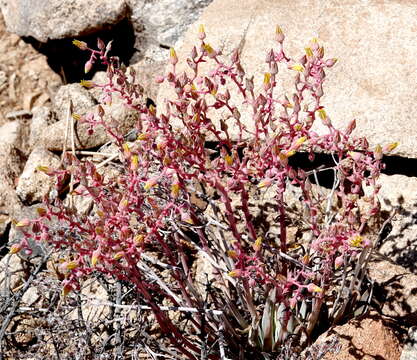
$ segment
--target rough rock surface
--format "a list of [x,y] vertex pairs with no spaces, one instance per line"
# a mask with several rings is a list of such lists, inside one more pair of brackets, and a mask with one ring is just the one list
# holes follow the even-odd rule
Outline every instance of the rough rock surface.
[[415,326],[410,328],[408,332],[408,338],[402,352],[400,360],[413,360],[417,359],[417,327]]
[[[74,141],[75,147],[77,150],[94,148],[103,145],[111,139],[102,125],[95,126],[93,135],[89,133],[90,125],[86,123],[76,122],[75,124]],[[114,102],[111,106],[103,105],[105,112],[105,121],[112,126],[118,128],[121,133],[126,133],[133,128],[137,120],[137,114],[134,110],[129,109],[121,103]],[[62,120],[49,126],[39,140],[40,145],[52,151],[62,151],[67,124],[66,120]],[[67,137],[67,149],[71,149],[71,143],[70,136]],[[90,109],[91,113],[97,113],[97,106]]]
[[385,319],[375,313],[372,313],[366,317],[360,320],[350,320],[347,324],[335,327],[320,336],[315,343],[316,347],[321,344],[331,337],[336,336],[339,340],[341,347],[339,351],[333,353],[329,352],[321,359],[326,360],[354,360],[358,359],[367,360],[372,360],[376,359],[385,360],[400,360],[401,348],[398,340],[392,330],[388,327]]
[[[136,34],[137,40],[135,46],[141,53],[141,57],[150,58],[154,60],[166,60],[168,53],[166,47],[170,47],[175,45],[177,41],[181,39],[181,35],[185,32],[189,25],[195,21],[203,10],[213,0],[160,0],[156,1],[140,0],[127,0],[132,13],[130,17]],[[166,46],[164,50],[160,45]]]
[[22,0],[12,1],[2,0],[0,4],[3,15],[5,19],[8,31],[18,34],[20,36],[30,36],[42,42],[46,42],[50,39],[59,39],[67,37],[73,37],[85,35],[101,29],[108,25],[114,24],[126,17],[128,9],[124,0],[41,0]]
[[65,85],[60,87],[54,98],[54,111],[56,115],[58,121],[67,120],[69,102],[71,99],[72,105],[72,113],[76,113],[80,115],[84,114],[92,107],[96,104],[95,100],[88,90],[83,87],[78,83]]
[[22,127],[19,121],[17,120],[13,120],[15,121],[11,121],[4,124],[0,127],[0,143],[4,144],[8,144],[13,146],[19,148],[21,144]]
[[37,107],[33,109],[33,114],[30,125],[29,144],[30,149],[34,149],[33,148],[48,126],[56,122],[55,115],[50,108],[51,107],[41,106],[42,107]]
[[377,258],[371,262],[368,271],[370,279],[374,281],[376,285],[374,297],[376,302],[380,303],[380,309],[382,314],[388,316],[398,318],[404,323],[417,323],[417,275],[408,271],[404,268],[384,259]]
[[[22,160],[21,152],[12,145],[10,144],[4,143],[0,141],[0,239],[5,234],[15,213],[20,209],[20,202],[15,192],[15,185],[24,165]],[[8,239],[1,239],[1,242],[6,242]]]
[[49,67],[46,57],[35,50],[31,45],[26,43],[16,35],[9,33],[5,30],[5,26],[3,18],[0,13],[0,126],[8,120],[19,119],[23,109],[26,114],[30,115],[30,111],[32,107],[45,105],[50,103],[51,96],[56,92],[57,88],[61,83],[60,77]]
[[[275,45],[273,40],[276,23],[281,26],[286,36],[285,48],[289,54],[297,58],[304,54],[304,48],[312,37],[318,37],[325,47],[326,57],[335,57],[340,60],[335,67],[329,70],[324,87],[325,94],[323,104],[336,127],[344,128],[350,119],[357,118],[356,135],[364,135],[368,137],[372,146],[378,143],[384,144],[398,141],[402,144],[395,150],[397,154],[408,157],[417,157],[414,138],[404,131],[404,127],[414,130],[417,126],[416,112],[417,94],[414,87],[417,82],[417,73],[409,70],[415,67],[415,38],[417,3],[410,1],[393,1],[389,2],[373,0],[365,1],[351,0],[342,4],[335,0],[326,1],[316,0],[277,1],[269,0],[253,1],[249,0],[225,2],[218,0],[209,5],[195,24],[191,26],[184,37],[183,44],[177,51],[179,58],[184,60],[197,40],[198,23],[205,24],[208,42],[216,49],[222,49],[223,54],[229,55],[238,45],[242,45],[242,63],[247,70],[247,76],[255,75],[256,87],[261,85],[263,74],[267,69],[265,62],[266,51]],[[165,84],[161,88],[157,103],[172,93]],[[242,111],[242,121],[248,123],[250,117]],[[239,104],[240,97],[232,95]],[[186,68],[179,66],[179,70]]]
[[388,226],[390,231],[387,237],[378,245],[380,253],[386,256],[391,260],[413,272],[417,271],[417,179],[414,177],[409,177],[401,175],[382,175],[380,179],[381,187],[380,194],[382,205],[382,209],[391,213],[396,210],[396,214]]
[[27,161],[23,172],[19,178],[16,189],[16,193],[23,202],[30,204],[41,201],[43,197],[49,193],[54,183],[54,178],[50,177],[36,168],[39,166],[45,166],[55,170],[60,167],[60,160],[57,156],[43,148],[35,148],[30,155]]

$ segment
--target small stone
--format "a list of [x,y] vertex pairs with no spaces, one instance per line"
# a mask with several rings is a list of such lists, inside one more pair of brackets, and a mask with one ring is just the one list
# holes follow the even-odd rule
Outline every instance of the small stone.
[[8,144],[13,146],[17,148],[20,148],[21,144],[21,138],[22,128],[21,124],[19,120],[13,120],[15,121],[10,121],[5,123],[5,124],[0,127],[0,143],[3,144]]
[[17,194],[22,201],[28,204],[32,204],[36,202],[40,202],[44,196],[48,194],[52,188],[55,180],[37,169],[38,166],[45,166],[54,169],[58,169],[60,166],[60,159],[52,153],[42,148],[35,148],[30,155],[28,159],[23,172],[19,178],[16,190]]

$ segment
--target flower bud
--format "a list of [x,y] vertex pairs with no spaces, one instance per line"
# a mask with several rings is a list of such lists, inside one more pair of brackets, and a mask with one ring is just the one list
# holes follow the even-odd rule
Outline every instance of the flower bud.
[[130,168],[132,171],[136,171],[138,168],[138,155],[133,155],[131,159],[131,164]]
[[296,71],[300,72],[304,72],[305,69],[303,65],[299,63],[296,63],[289,67],[289,68]]
[[384,146],[383,151],[384,152],[390,152],[396,148],[399,144],[399,142],[396,142],[392,143],[388,145]]
[[15,227],[26,227],[30,225],[30,220],[26,218],[19,221],[20,222],[15,223]]
[[21,244],[14,244],[10,247],[9,254],[15,254],[21,251],[22,249],[22,248]]
[[122,251],[120,251],[116,253],[113,257],[114,260],[118,260],[125,256],[125,253]]
[[278,66],[276,62],[274,61],[270,63],[269,69],[271,74],[276,75],[278,72]]
[[99,38],[97,40],[97,47],[99,50],[103,50],[105,47],[105,45],[103,41]]
[[91,60],[90,60],[86,62],[84,67],[84,71],[86,75],[91,69],[93,64]]
[[340,268],[344,263],[344,259],[343,255],[341,255],[335,258],[335,268],[336,270]]
[[263,241],[262,237],[258,237],[255,241],[252,247],[253,247],[253,248],[255,252],[259,252],[261,250],[262,246],[262,239]]
[[82,41],[77,40],[73,40],[73,45],[75,45],[77,47],[82,50],[87,50],[88,48],[87,43],[86,43]]
[[310,283],[307,287],[307,288],[310,293],[321,292],[323,291],[322,288],[321,288],[313,283]]
[[201,41],[203,41],[206,37],[205,28],[204,30],[204,26],[205,25],[201,24],[199,26],[198,32],[198,36]]
[[269,89],[271,86],[271,73],[265,73],[264,75],[264,79],[263,84],[265,91]]
[[177,56],[174,48],[170,48],[170,57],[169,61],[172,65],[176,65],[178,62],[178,58]]
[[282,44],[285,38],[285,37],[282,30],[280,26],[277,25],[276,28],[275,39],[277,42]]
[[194,222],[189,213],[184,211],[185,212],[181,212],[181,221],[182,221],[191,225],[195,224],[194,223]]
[[95,83],[93,81],[87,80],[81,80],[80,83],[80,85],[86,88],[91,88],[95,87]]
[[162,83],[164,80],[165,79],[164,76],[160,75],[159,75],[155,77],[155,82],[158,83]]
[[243,273],[241,269],[237,269],[230,271],[228,274],[230,277],[237,278],[241,276],[242,276]]
[[217,54],[217,52],[212,48],[210,44],[205,44],[204,43],[203,48],[209,57],[210,58],[214,58]]
[[158,178],[157,177],[153,177],[153,178],[147,180],[144,186],[144,190],[147,191],[151,189],[152,188],[157,185]]
[[266,178],[260,182],[257,186],[259,188],[269,187],[272,183],[272,179],[270,178]]
[[75,260],[67,262],[65,264],[65,269],[68,270],[72,270],[76,269],[79,265],[79,262]]
[[237,259],[238,257],[237,252],[234,250],[228,250],[227,252],[227,256],[233,259]]
[[95,249],[97,250],[93,251],[91,259],[91,263],[94,268],[97,264],[101,255],[99,249]]
[[378,144],[375,149],[374,152],[374,156],[375,160],[381,160],[383,157],[383,153],[381,145]]
[[326,64],[327,67],[331,67],[335,65],[335,64],[338,60],[337,58],[334,58],[326,60],[325,64]]

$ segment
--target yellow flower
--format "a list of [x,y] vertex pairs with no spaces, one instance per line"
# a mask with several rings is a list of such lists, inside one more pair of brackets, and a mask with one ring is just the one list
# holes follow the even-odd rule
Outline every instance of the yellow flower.
[[257,252],[261,250],[262,244],[262,239],[263,241],[262,237],[258,237],[255,241],[253,245],[253,250]]
[[305,50],[307,57],[313,57],[313,53],[311,48],[307,47],[306,46]]
[[325,120],[327,117],[326,111],[322,108],[317,111],[319,115],[319,117],[323,120]]
[[133,155],[131,161],[131,169],[132,171],[136,171],[138,168],[138,155]]
[[86,88],[93,88],[95,85],[93,81],[87,80],[81,80],[80,83],[80,85]]
[[301,64],[295,63],[297,64],[292,65],[291,69],[299,72],[304,72],[305,69],[303,65]]
[[354,236],[350,239],[350,245],[354,247],[360,247],[362,244],[363,240],[362,236],[358,235]]
[[242,271],[240,269],[236,269],[231,271],[227,274],[231,277],[240,277],[242,275]]
[[19,252],[22,248],[23,247],[19,244],[13,244],[10,249],[9,252],[9,254],[15,254]]
[[123,251],[119,251],[121,252],[117,252],[113,257],[114,260],[118,260],[122,258],[125,255]]
[[268,178],[267,178],[263,180],[257,185],[258,188],[269,187],[272,183],[272,179]]
[[78,267],[79,265],[78,261],[70,261],[68,262],[67,262],[65,267],[66,267],[67,270],[72,270]]
[[146,235],[140,234],[139,234],[135,236],[134,241],[137,246],[139,246],[144,242],[145,236]]
[[87,43],[86,43],[82,41],[77,40],[73,40],[72,43],[77,47],[82,50],[86,50],[88,48]]
[[308,137],[304,136],[302,137],[301,137],[296,140],[296,144],[299,146],[303,144],[307,139],[307,138]]
[[227,165],[231,166],[233,163],[233,157],[227,154],[228,155],[225,155],[224,159]]
[[180,185],[177,183],[175,183],[171,185],[171,195],[172,197],[177,198],[180,192]]
[[152,188],[157,185],[157,178],[152,178],[147,181],[146,182],[144,186],[144,190],[147,191],[151,189]]

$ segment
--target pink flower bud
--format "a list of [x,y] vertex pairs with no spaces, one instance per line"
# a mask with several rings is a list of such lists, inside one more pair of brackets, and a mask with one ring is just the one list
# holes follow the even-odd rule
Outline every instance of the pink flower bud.
[[203,41],[206,37],[205,28],[204,30],[204,25],[200,24],[199,27],[198,36],[201,41]]
[[325,64],[326,64],[327,67],[331,67],[334,66],[334,65],[337,61],[339,59],[335,58],[331,58],[333,59],[328,59]]
[[159,75],[155,77],[155,82],[157,83],[161,83],[165,80],[164,76]]
[[277,25],[276,28],[275,40],[279,43],[281,43],[282,44],[285,38],[285,37],[282,30],[280,26]]
[[177,56],[174,48],[171,48],[170,51],[170,57],[169,61],[172,65],[176,65],[178,62],[178,58]]
[[103,50],[105,47],[105,45],[103,41],[99,38],[97,40],[97,47],[99,50]]
[[292,309],[294,309],[297,304],[298,301],[297,300],[296,296],[292,297],[289,301],[290,307]]
[[307,286],[307,290],[311,293],[313,293],[318,292],[318,293],[323,291],[322,288],[321,288],[313,283],[311,283]]
[[339,269],[344,263],[344,259],[343,255],[339,255],[341,256],[336,257],[335,262],[335,269]]

